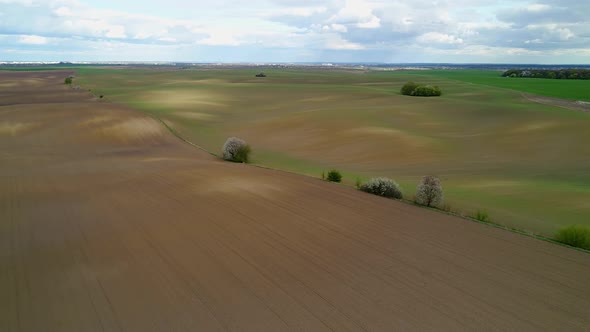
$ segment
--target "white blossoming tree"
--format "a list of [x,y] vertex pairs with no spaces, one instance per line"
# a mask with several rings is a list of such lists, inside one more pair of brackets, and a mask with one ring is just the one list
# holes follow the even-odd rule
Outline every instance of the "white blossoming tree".
[[443,200],[443,189],[439,179],[434,176],[428,175],[423,177],[417,187],[416,198],[416,203],[430,207],[431,206],[436,206],[442,204]]
[[247,163],[249,160],[249,154],[251,150],[250,146],[243,140],[235,137],[228,138],[223,146],[223,159],[231,161],[238,162]]
[[398,184],[394,181],[388,178],[380,177],[371,179],[366,183],[361,185],[359,190],[377,195],[386,197],[390,198],[394,198],[401,199],[403,196],[402,192]]

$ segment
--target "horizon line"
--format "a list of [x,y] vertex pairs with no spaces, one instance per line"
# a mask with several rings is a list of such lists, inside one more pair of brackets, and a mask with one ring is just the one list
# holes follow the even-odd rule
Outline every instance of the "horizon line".
[[352,62],[338,61],[304,61],[300,62],[286,61],[196,61],[168,61],[152,60],[148,61],[120,60],[75,61],[77,60],[67,61],[53,61],[37,60],[33,61],[5,60],[0,60],[0,65],[33,64],[62,64],[60,65],[77,64],[165,64],[172,65],[176,64],[199,65],[287,65],[300,64],[302,65],[309,64],[324,66],[339,65],[524,65],[547,66],[590,66],[590,64],[576,63],[529,63],[507,62],[373,62],[360,62],[356,61]]

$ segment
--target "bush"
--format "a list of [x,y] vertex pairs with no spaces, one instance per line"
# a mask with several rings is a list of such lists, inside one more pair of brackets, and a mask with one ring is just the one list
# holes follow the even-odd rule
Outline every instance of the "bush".
[[398,184],[394,181],[388,178],[379,177],[381,178],[372,178],[366,183],[360,186],[360,190],[373,194],[390,198],[394,198],[401,199],[403,196],[402,192]]
[[73,81],[71,77],[66,77],[64,81],[64,83],[70,85],[68,84],[72,84]]
[[427,96],[425,97],[432,96],[440,96],[442,93],[439,87],[437,86],[426,85],[422,85],[417,87],[412,91],[411,95],[414,96]]
[[223,147],[223,159],[230,161],[246,163],[249,161],[249,155],[251,151],[250,147],[244,140],[234,137],[229,137],[226,141]]
[[453,212],[451,205],[447,204],[445,204],[441,206],[440,209],[447,212]]
[[434,176],[427,175],[422,178],[421,182],[417,185],[416,199],[416,203],[427,206],[427,207],[440,205],[443,201],[443,189],[439,179]]
[[416,96],[438,96],[442,95],[441,89],[437,86],[425,85],[421,85],[414,82],[408,82],[400,90],[401,94],[405,95]]
[[333,182],[341,182],[342,178],[342,176],[340,172],[336,170],[330,170],[327,174],[326,180]]
[[419,86],[417,83],[411,82],[409,82],[405,84],[404,85],[401,89],[401,91],[400,91],[402,95],[412,95],[412,92]]
[[555,236],[555,240],[562,243],[567,244],[571,246],[585,249],[590,250],[590,228],[585,226],[577,225],[573,225],[571,226],[565,227],[559,230]]
[[362,182],[360,178],[358,177],[357,176],[355,183],[355,187],[358,189],[360,189],[362,185]]
[[482,222],[491,222],[491,220],[487,211],[483,210],[478,210],[475,215],[474,218]]
[[251,147],[248,145],[244,145],[246,146],[239,147],[235,155],[235,161],[241,162],[244,163],[248,163],[249,161],[249,155],[251,151]]

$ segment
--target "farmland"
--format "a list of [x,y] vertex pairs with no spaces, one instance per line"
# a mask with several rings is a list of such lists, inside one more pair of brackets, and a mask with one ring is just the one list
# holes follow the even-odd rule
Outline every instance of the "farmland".
[[[590,254],[521,235],[306,176],[223,161],[178,139],[156,120],[132,108],[104,100],[62,84],[71,71],[0,73],[1,98],[0,113],[0,331],[352,331],[432,330],[447,331],[489,329],[586,331],[590,323]],[[169,125],[182,131],[185,117],[166,119]],[[189,95],[186,100],[208,102],[213,107],[204,95]],[[172,103],[164,94],[156,94],[161,102]],[[216,119],[198,114],[195,119]],[[160,82],[171,73],[161,73]],[[154,108],[150,114],[163,112]]]
[[[248,141],[254,149],[253,163],[317,177],[325,170],[335,167],[343,172],[345,183],[351,185],[359,178],[365,180],[374,176],[389,176],[401,183],[406,198],[412,199],[416,184],[422,175],[431,174],[440,175],[445,189],[446,203],[458,214],[472,215],[479,210],[487,210],[493,222],[539,234],[550,236],[560,227],[571,224],[590,224],[590,157],[590,130],[590,114],[532,102],[521,95],[522,91],[587,101],[588,82],[533,79],[511,79],[499,77],[499,72],[479,71],[333,71],[274,69],[265,70],[267,78],[256,78],[257,69],[152,70],[146,69],[102,69],[80,68],[75,82],[110,101],[131,106],[163,121],[179,135],[217,155],[225,139],[230,136],[238,136]],[[444,95],[436,98],[418,98],[399,95],[399,89],[407,80],[441,86]]]
[[573,100],[590,101],[590,83],[586,81],[558,79],[531,79],[509,78],[500,76],[501,72],[493,70],[431,70],[426,73],[418,71],[411,72],[416,75],[416,79],[434,77],[454,80],[476,84],[508,89],[542,95]]

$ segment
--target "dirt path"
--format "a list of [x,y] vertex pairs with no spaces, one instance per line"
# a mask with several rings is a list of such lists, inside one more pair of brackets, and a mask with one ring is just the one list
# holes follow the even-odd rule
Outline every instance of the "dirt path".
[[590,102],[579,101],[575,101],[564,99],[550,97],[531,94],[526,93],[522,93],[522,96],[528,100],[531,101],[547,105],[555,106],[563,108],[577,111],[590,112]]
[[[309,331],[476,330],[588,330],[590,323],[590,255],[559,246],[305,177],[220,161],[178,140],[156,121],[121,106],[93,101],[89,95],[63,87],[64,72],[0,73],[1,95],[10,102],[0,107],[0,331],[204,331],[227,330],[262,331],[303,330]],[[32,79],[42,83],[36,88],[25,82]]]

